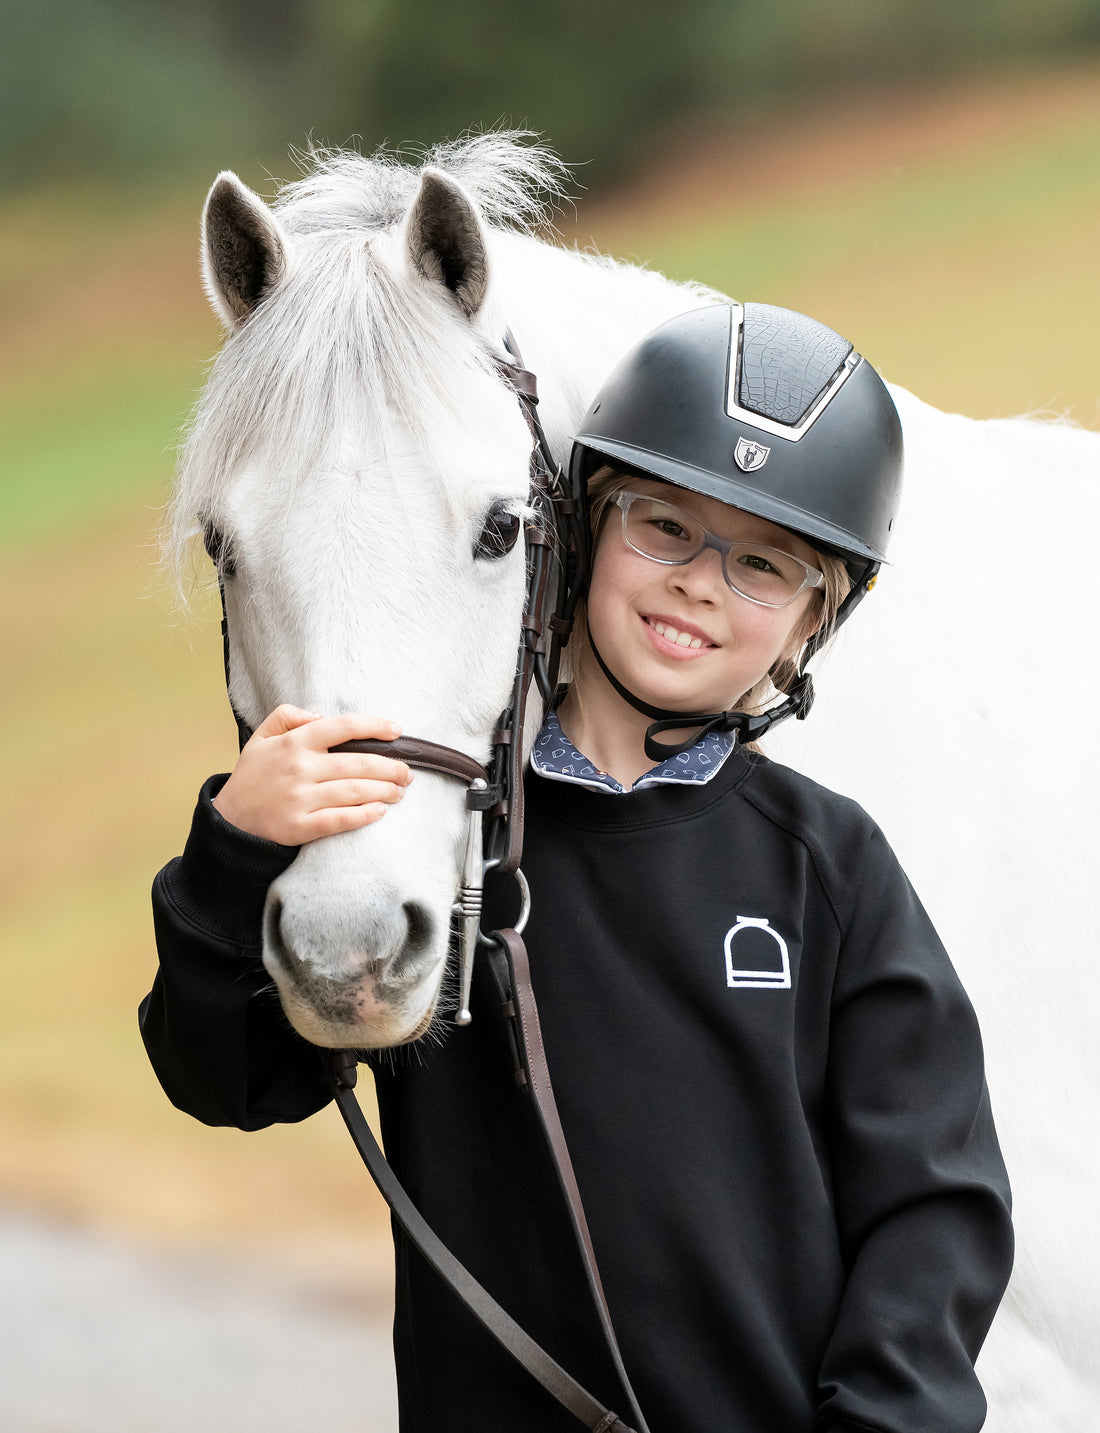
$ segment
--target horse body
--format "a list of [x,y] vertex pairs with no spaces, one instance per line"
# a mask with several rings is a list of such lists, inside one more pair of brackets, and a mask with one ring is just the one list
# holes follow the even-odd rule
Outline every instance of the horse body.
[[[542,424],[559,459],[613,362],[657,323],[718,296],[652,273],[554,247],[500,225],[524,216],[523,183],[549,177],[536,155],[488,135],[442,157],[458,176],[339,156],[292,189],[274,213],[224,175],[207,201],[205,262],[212,300],[233,331],[198,411],[175,504],[177,541],[196,525],[215,525],[235,563],[225,577],[234,704],[252,725],[281,700],[326,712],[360,710],[396,718],[408,733],[454,746],[481,760],[510,686],[523,597],[522,547],[491,561],[477,557],[478,534],[501,504],[518,512],[526,499],[530,440],[517,404],[491,365],[509,328],[540,384]],[[883,823],[941,932],[982,1017],[999,1128],[1016,1190],[1019,1267],[983,1358],[992,1433],[1075,1433],[1100,1428],[1100,1241],[1094,1227],[1098,1072],[1089,996],[1100,992],[1080,873],[1096,865],[1097,768],[1087,723],[1097,706],[1097,682],[1077,651],[1093,573],[1085,535],[1097,527],[1100,436],[1022,420],[985,424],[939,413],[898,391],[907,448],[907,488],[889,568],[819,672],[820,699],[809,722],[777,730],[771,753],[859,800]],[[380,1047],[419,1037],[435,1019],[466,823],[459,787],[422,772],[405,798],[378,826],[312,843],[270,890],[264,956],[292,1023],[317,1044]]]
[[1092,813],[1100,799],[1100,766],[1094,752],[1100,676],[1082,651],[1092,600],[1092,535],[1100,519],[1100,434],[1023,419],[980,422],[934,411],[903,391],[895,391],[906,439],[906,487],[887,570],[818,672],[819,700],[809,721],[776,730],[772,753],[861,802],[883,826],[937,926],[980,1016],[998,1131],[1013,1184],[1017,1269],[981,1359],[993,1430],[1100,1429],[1100,1237],[1096,1225],[1100,1156],[1091,1135],[1100,1114],[1100,1056],[1095,1036],[1100,974],[1086,872],[1097,869],[1100,843]]

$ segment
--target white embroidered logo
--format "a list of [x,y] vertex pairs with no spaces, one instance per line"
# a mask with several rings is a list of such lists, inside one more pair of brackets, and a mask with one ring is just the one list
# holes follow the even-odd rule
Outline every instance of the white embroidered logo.
[[[737,922],[726,934],[724,945],[728,987],[779,988],[791,988],[790,959],[787,945],[783,937],[769,925],[768,919],[738,915]],[[746,931],[758,931],[770,936],[778,948],[779,969],[753,955],[759,964],[751,968],[735,967],[734,948],[735,937]],[[743,940],[740,959],[748,959],[746,944]],[[757,948],[760,941],[752,941],[747,949]]]

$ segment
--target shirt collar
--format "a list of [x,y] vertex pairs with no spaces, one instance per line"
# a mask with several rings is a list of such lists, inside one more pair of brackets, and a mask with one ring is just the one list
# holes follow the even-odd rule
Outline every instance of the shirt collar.
[[[531,751],[530,763],[534,771],[548,779],[566,781],[610,794],[628,794],[627,789],[607,773],[599,771],[589,759],[579,752],[563,731],[555,711],[550,711]],[[715,777],[735,746],[734,734],[713,732],[701,739],[687,751],[668,759],[642,775],[629,790],[636,791],[663,784],[705,784]]]

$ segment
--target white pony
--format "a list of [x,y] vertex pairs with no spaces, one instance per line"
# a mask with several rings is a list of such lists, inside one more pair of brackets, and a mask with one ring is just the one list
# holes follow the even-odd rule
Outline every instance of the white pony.
[[[542,423],[559,458],[612,363],[656,323],[719,296],[645,271],[554,247],[524,232],[536,186],[553,187],[561,172],[548,154],[497,133],[436,150],[422,169],[346,154],[326,155],[270,209],[229,173],[215,181],[204,216],[203,264],[210,299],[231,333],[194,418],[174,505],[174,545],[204,526],[220,554],[231,639],[232,699],[252,726],[281,701],[326,712],[369,711],[395,718],[407,732],[486,757],[493,722],[507,701],[523,599],[523,545],[500,557],[478,555],[479,534],[526,503],[530,438],[518,405],[491,364],[510,328],[540,382]],[[982,1359],[993,1433],[1096,1433],[1100,1428],[1100,1077],[1093,1015],[1100,993],[1094,911],[1086,906],[1087,871],[1098,869],[1100,791],[1094,747],[1099,683],[1091,656],[1096,531],[1100,528],[1100,434],[1025,420],[980,423],[940,413],[895,390],[907,441],[906,495],[888,570],[818,674],[819,699],[809,723],[776,733],[772,753],[862,801],[886,828],[949,947],[983,1019],[996,1115],[1017,1198],[1018,1268]],[[435,1019],[466,822],[459,785],[424,772],[382,824],[307,845],[268,895],[264,957],[293,1025],[323,1046],[384,1046],[419,1037]]]

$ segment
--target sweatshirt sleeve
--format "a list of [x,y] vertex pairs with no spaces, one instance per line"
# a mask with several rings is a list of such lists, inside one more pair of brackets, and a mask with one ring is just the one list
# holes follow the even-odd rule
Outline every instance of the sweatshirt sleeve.
[[940,1433],[976,1433],[985,1419],[985,1400],[973,1366],[1008,1280],[1012,1259],[1009,1187],[992,1120],[977,1019],[935,931],[880,832],[873,827],[863,857],[852,879],[850,911],[835,984],[828,1071],[829,1126],[837,1217],[848,1278],[837,1323],[820,1370],[820,1420],[825,1428],[909,1433],[934,1428]]
[[207,1124],[254,1130],[275,1123],[300,1121],[326,1104],[330,1097],[321,1052],[298,1035],[286,1020],[271,980],[261,962],[261,919],[268,886],[295,859],[297,848],[280,846],[236,829],[211,804],[227,777],[212,777],[202,788],[184,853],[160,871],[153,885],[154,924],[160,964],[151,991],[139,1007],[139,1023],[146,1051],[162,1088],[176,1107]]

